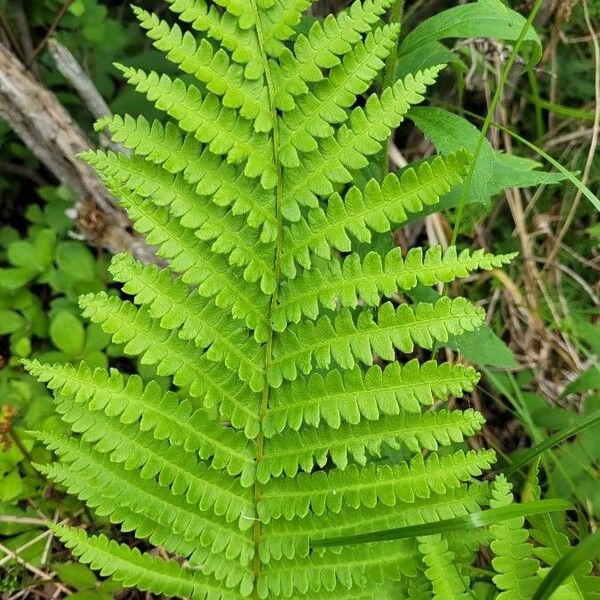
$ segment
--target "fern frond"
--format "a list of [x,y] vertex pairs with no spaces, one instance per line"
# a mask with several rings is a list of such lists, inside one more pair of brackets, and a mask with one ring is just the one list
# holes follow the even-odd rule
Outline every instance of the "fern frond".
[[123,290],[127,293],[133,295],[135,303],[147,308],[152,319],[160,320],[160,326],[167,330],[177,329],[180,338],[193,340],[198,348],[207,349],[205,356],[211,361],[220,362],[233,371],[255,391],[261,391],[264,386],[264,372],[262,362],[262,349],[241,324],[232,320],[227,313],[216,306],[212,300],[205,300],[179,280],[173,281],[170,271],[151,265],[147,265],[134,261],[130,256],[121,254],[113,259],[110,269],[116,280],[123,283]]
[[315,552],[314,556],[281,560],[274,564],[270,563],[266,565],[257,583],[257,588],[261,598],[269,598],[273,596],[282,596],[286,598],[295,598],[300,593],[312,598],[315,593],[335,593],[336,598],[339,591],[365,588],[369,583],[375,586],[380,585],[386,580],[397,580],[404,576],[414,575],[416,568],[414,552],[414,544],[412,540],[367,545],[361,548],[351,547],[341,550],[322,550]]
[[[248,225],[261,231],[261,241],[265,243],[272,242],[275,234],[275,219],[269,208],[273,203],[272,199],[259,183],[254,184],[233,166],[223,162],[206,150],[201,152],[199,144],[190,136],[181,143],[172,138],[167,146],[172,158],[179,157],[187,166],[172,173],[161,165],[157,165],[138,156],[117,155],[111,152],[93,151],[81,153],[81,157],[95,168],[106,185],[113,190],[126,189],[161,206],[167,206],[176,217],[180,217],[184,226],[199,231],[199,238],[208,240],[224,236],[227,225],[239,231],[234,215],[247,215]],[[159,131],[154,129],[149,138],[156,134],[160,142],[164,141]],[[222,208],[232,207],[231,214]],[[242,232],[242,240],[250,235]],[[195,185],[195,193],[190,187]]]
[[171,271],[181,275],[181,279],[184,283],[197,286],[197,293],[206,298],[213,297],[217,306],[230,311],[234,318],[244,320],[247,326],[254,330],[255,339],[260,342],[265,341],[269,327],[266,316],[269,298],[260,289],[258,285],[244,282],[243,273],[233,268],[221,257],[211,252],[208,246],[187,230],[162,207],[152,206],[135,195],[123,191],[121,196],[131,218],[139,232],[144,233],[149,244],[158,246],[157,255],[169,261]]
[[[501,591],[497,600],[518,600],[531,597],[538,586],[540,581],[537,576],[539,565],[538,561],[533,557],[533,546],[528,542],[529,534],[524,527],[524,518],[515,518],[492,525],[489,529],[493,539],[490,546],[495,556],[492,560],[492,565],[498,574],[493,577],[494,582]],[[493,508],[506,506],[512,503],[513,498],[510,485],[504,476],[500,475],[495,480],[492,487],[492,498],[489,505]]]
[[335,192],[334,185],[349,183],[352,179],[351,171],[365,168],[369,163],[367,157],[377,153],[382,149],[382,145],[389,137],[392,130],[400,124],[411,105],[417,104],[425,100],[423,95],[428,85],[434,84],[441,67],[435,67],[421,71],[396,82],[392,87],[385,89],[381,95],[373,94],[367,100],[364,107],[357,107],[352,110],[346,123],[342,124],[337,131],[335,137],[326,138],[320,141],[318,149],[307,154],[300,166],[285,171],[283,179],[283,188],[284,200],[282,206],[282,211],[285,218],[291,221],[298,221],[301,215],[300,204],[313,208],[318,207],[318,196],[328,196]]
[[[145,95],[156,107],[175,119],[182,131],[191,133],[215,155],[225,155],[228,163],[243,166],[245,175],[250,178],[260,178],[261,185],[266,189],[272,189],[276,183],[276,170],[272,157],[272,150],[268,137],[263,133],[255,132],[251,122],[238,115],[234,110],[221,105],[217,96],[211,93],[203,97],[200,91],[193,85],[187,86],[181,79],[172,79],[165,74],[159,75],[155,72],[145,73],[143,70],[120,66],[126,80],[139,92]],[[128,140],[127,145],[133,143]]]
[[409,501],[398,500],[392,507],[380,504],[372,508],[361,507],[356,509],[347,508],[335,514],[327,512],[318,516],[310,512],[299,521],[295,518],[291,520],[282,518],[270,520],[264,527],[263,545],[260,552],[264,554],[263,561],[267,562],[273,558],[279,560],[283,555],[290,559],[297,555],[306,556],[310,553],[310,541],[329,537],[350,535],[432,522],[464,515],[479,510],[489,502],[489,485],[477,482],[468,486],[464,484],[448,489],[442,494],[434,493],[425,498],[420,497]]
[[[258,504],[258,515],[264,520],[284,518],[290,520],[297,516],[304,517],[310,512],[320,516],[326,512],[337,514],[344,508],[373,507],[380,505],[393,506],[399,501],[414,502],[416,498],[427,498],[434,492],[442,494],[449,488],[457,487],[491,466],[495,459],[494,451],[467,452],[459,451],[453,454],[440,456],[436,453],[425,459],[419,454],[408,463],[404,462],[392,465],[380,466],[370,463],[364,467],[350,465],[345,470],[319,471],[309,474],[300,472],[295,478],[280,478],[272,480]],[[262,471],[259,464],[257,475],[260,481],[266,483],[270,478],[269,473]]]
[[133,375],[127,377],[115,370],[108,371],[98,368],[93,370],[83,362],[76,368],[70,365],[52,365],[42,364],[37,361],[28,361],[24,364],[31,374],[63,398],[72,398],[76,404],[85,404],[91,412],[102,411],[109,417],[118,419],[123,424],[137,424],[142,432],[151,432],[156,440],[168,440],[172,446],[181,447],[187,452],[196,453],[202,460],[207,460],[214,469],[226,469],[231,476],[240,475],[242,484],[247,487],[253,482],[255,468],[253,444],[240,433],[224,427],[215,427],[204,410],[193,408],[189,401],[180,399],[174,392],[163,392],[154,381],[145,386],[139,376]]
[[391,303],[385,303],[377,311],[377,320],[372,310],[363,310],[355,320],[348,309],[342,309],[332,322],[328,317],[323,317],[316,322],[304,321],[287,329],[279,337],[273,351],[274,359],[268,371],[269,383],[278,388],[284,379],[295,380],[299,372],[309,374],[315,366],[328,368],[333,361],[343,369],[352,369],[359,362],[368,365],[373,365],[373,355],[377,354],[386,361],[394,361],[396,349],[407,354],[414,350],[415,343],[424,348],[432,348],[434,341],[447,342],[450,336],[473,330],[482,325],[485,315],[483,309],[471,305],[463,298],[451,299],[443,297],[434,304],[420,303],[413,308],[407,304],[401,304],[395,310]]
[[395,416],[387,416],[375,421],[362,421],[356,425],[345,424],[336,429],[308,428],[277,435],[267,441],[261,469],[269,471],[272,476],[284,474],[292,478],[300,471],[311,472],[314,467],[323,467],[330,463],[341,469],[345,469],[351,461],[364,466],[370,457],[379,457],[385,447],[397,450],[405,448],[414,453],[424,449],[436,452],[439,447],[461,442],[479,431],[485,421],[481,414],[469,408],[466,412],[454,411],[440,411],[421,414],[405,413]]
[[408,357],[403,365],[396,355],[434,347],[482,324],[484,311],[461,298],[409,305],[400,293],[420,285],[431,286],[505,264],[511,257],[439,249],[390,252],[384,259],[358,246],[434,206],[469,171],[473,158],[464,151],[430,160],[357,188],[352,177],[369,167],[411,105],[419,102],[441,68],[426,69],[365,98],[397,40],[398,24],[384,24],[381,18],[394,0],[358,0],[337,15],[315,21],[304,35],[300,19],[313,0],[166,0],[179,22],[134,9],[151,42],[182,75],[168,75],[121,66],[128,82],[171,119],[163,123],[129,116],[104,118],[97,123],[129,152],[88,152],[83,155],[126,210],[135,229],[155,251],[158,265],[143,265],[123,255],[114,258],[110,271],[129,301],[113,290],[81,297],[83,316],[99,326],[134,364],[148,364],[166,384],[111,370],[27,362],[28,369],[54,392],[56,411],[70,430],[69,435],[39,434],[59,462],[39,469],[107,520],[175,558],[166,562],[75,530],[55,529],[83,561],[125,583],[160,595],[213,600],[291,598],[298,600],[388,600],[426,588],[430,595],[464,594],[454,579],[428,587],[427,574],[436,582],[451,560],[467,564],[488,532],[426,540],[411,539],[357,547],[315,550],[312,540],[435,521],[477,511],[490,503],[489,485],[476,479],[494,462],[494,452],[460,450],[484,422],[479,412],[439,407],[449,398],[472,390],[479,377],[474,368]]
[[140,8],[133,7],[141,26],[147,31],[147,36],[152,39],[156,48],[164,52],[167,59],[177,65],[183,72],[193,75],[206,86],[207,90],[221,97],[224,107],[238,110],[241,116],[253,121],[255,132],[268,132],[273,128],[272,116],[268,108],[268,96],[267,89],[262,79],[246,80],[244,76],[244,68],[236,63],[231,63],[228,53],[222,49],[215,51],[211,43],[204,38],[198,42],[190,32],[183,32],[177,24],[171,26],[159,17]]
[[231,52],[232,58],[237,63],[245,66],[244,74],[246,78],[252,80],[262,77],[264,70],[261,52],[254,32],[250,30],[242,30],[238,25],[237,19],[229,13],[220,13],[214,4],[209,4],[204,0],[167,0],[170,10],[178,14],[182,21],[190,24],[196,30],[204,33],[209,37],[217,41],[225,48]]
[[284,232],[285,249],[282,259],[282,269],[286,276],[292,279],[296,276],[296,263],[307,269],[312,267],[311,253],[330,260],[332,248],[346,253],[352,251],[352,241],[348,233],[362,243],[370,243],[372,231],[382,233],[390,230],[392,224],[400,224],[407,220],[407,213],[421,211],[424,207],[436,204],[442,195],[449,192],[451,188],[461,183],[468,170],[471,159],[468,153],[461,151],[454,154],[424,162],[417,167],[404,170],[399,177],[390,173],[381,184],[372,179],[362,192],[354,186],[343,198],[337,193],[328,198],[327,209],[314,208],[309,211],[307,218],[289,225]]
[[140,356],[142,364],[155,364],[159,375],[172,375],[175,384],[189,390],[190,396],[202,399],[207,408],[218,407],[221,413],[256,435],[260,395],[254,392],[234,374],[228,372],[224,373],[220,364],[209,361],[192,342],[181,340],[175,332],[170,333],[161,328],[158,322],[154,321],[145,310],[138,310],[130,303],[101,293],[82,297],[80,303],[84,311],[85,316],[94,322],[99,323],[105,332],[111,334],[115,343],[123,343],[125,352],[134,356]]
[[440,245],[430,247],[424,254],[423,248],[412,248],[403,259],[401,248],[394,248],[384,257],[375,252],[369,252],[362,258],[357,254],[351,254],[340,261],[333,259],[327,261],[315,259],[315,268],[288,282],[282,291],[280,304],[274,312],[273,323],[277,331],[283,331],[289,322],[296,323],[304,316],[315,320],[321,311],[319,306],[329,310],[335,310],[339,307],[356,308],[360,303],[370,306],[377,306],[383,297],[390,298],[398,292],[410,290],[419,285],[432,286],[440,282],[448,283],[458,278],[464,278],[476,270],[490,270],[508,264],[517,254],[497,255],[487,253],[482,249],[470,252],[467,248],[458,254],[456,247],[452,246],[443,251]]
[[439,534],[418,538],[419,546],[419,551],[426,566],[425,575],[432,585],[433,595],[431,600],[465,600],[470,597],[465,585],[464,577],[458,570],[453,552],[449,550],[448,541]]
[[297,107],[291,111],[284,113],[280,157],[282,164],[287,167],[296,167],[301,164],[297,151],[310,152],[318,149],[316,138],[325,138],[334,135],[334,130],[330,124],[344,122],[347,118],[347,109],[353,106],[358,95],[365,93],[383,66],[386,58],[394,44],[398,31],[398,26],[385,26],[368,35],[365,41],[361,41],[354,45],[352,51],[346,54],[342,63],[331,70],[327,79],[320,81],[310,93],[297,100]]
[[57,525],[51,525],[55,535],[85,564],[89,564],[91,568],[98,571],[104,577],[110,576],[127,587],[134,587],[144,591],[171,596],[189,597],[195,600],[236,600],[242,597],[241,594],[228,589],[211,578],[183,567],[173,560],[165,560],[150,554],[142,553],[136,548],[132,549],[123,544],[119,544],[103,535],[88,537],[84,530]]
[[207,565],[217,565],[225,558],[236,561],[240,570],[249,565],[253,555],[252,539],[248,527],[244,532],[211,513],[198,511],[180,495],[174,495],[168,490],[149,478],[144,479],[110,460],[108,456],[95,451],[87,444],[73,439],[67,440],[51,435],[41,434],[39,439],[51,447],[57,447],[66,461],[48,466],[36,465],[38,469],[51,480],[64,486],[70,493],[79,497],[100,516],[109,517],[111,522],[119,525],[124,532],[134,531],[139,538],[147,539],[157,546],[163,546],[167,551],[189,559],[195,565],[202,565],[205,573],[214,572]]
[[289,429],[297,431],[303,424],[318,427],[325,423],[329,428],[338,429],[342,423],[357,424],[363,419],[376,420],[383,415],[395,416],[402,412],[419,413],[422,406],[430,406],[437,400],[445,400],[450,394],[459,398],[467,391],[471,391],[480,378],[474,368],[430,361],[421,364],[415,358],[404,365],[394,362],[383,369],[376,364],[363,373],[359,367],[344,371],[332,370],[324,377],[317,373],[311,376],[307,381],[297,380],[286,384],[274,390],[270,407],[265,417],[263,426],[265,436],[270,437]]
[[352,50],[352,45],[357,43],[365,33],[369,32],[373,26],[391,5],[393,0],[356,0],[351,6],[336,15],[328,15],[322,22],[316,21],[311,27],[307,35],[300,34],[294,44],[293,53],[281,55],[284,78],[290,82],[289,89],[294,90],[298,85],[298,79],[307,82],[319,81],[324,77],[322,69],[331,69],[340,63],[341,57]]

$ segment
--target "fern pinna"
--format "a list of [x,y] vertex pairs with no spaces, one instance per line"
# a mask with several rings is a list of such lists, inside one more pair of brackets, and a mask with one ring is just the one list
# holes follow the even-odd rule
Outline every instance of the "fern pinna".
[[[125,352],[173,379],[174,392],[117,371],[30,362],[27,368],[55,392],[57,409],[76,435],[38,434],[60,461],[38,468],[123,530],[173,555],[170,560],[76,529],[56,525],[56,534],[84,562],[129,586],[161,594],[197,598],[386,598],[388,581],[407,582],[406,589],[418,589],[418,574],[433,578],[455,556],[472,551],[478,540],[421,538],[339,549],[311,549],[310,540],[441,519],[474,511],[490,502],[489,486],[474,479],[495,460],[491,450],[465,451],[462,442],[480,429],[484,421],[478,412],[429,408],[472,389],[479,377],[472,367],[397,357],[446,343],[451,336],[474,330],[484,321],[484,311],[462,298],[412,304],[402,299],[402,292],[464,277],[474,270],[499,267],[511,257],[433,247],[427,251],[394,249],[384,256],[359,250],[376,234],[390,231],[461,183],[471,163],[467,152],[436,157],[358,188],[351,183],[384,149],[391,132],[435,80],[440,68],[422,70],[377,93],[370,90],[397,40],[399,25],[383,22],[391,0],[360,0],[299,34],[296,29],[311,0],[169,0],[169,7],[182,24],[173,24],[139,8],[134,10],[151,41],[185,74],[178,78],[121,66],[125,79],[166,115],[161,122],[128,116],[105,119],[99,125],[130,153],[88,152],[86,156],[167,266],[140,264],[127,255],[116,256],[110,269],[130,300],[103,293],[80,298],[85,316],[102,327]],[[456,572],[445,588],[462,590],[470,575]]]

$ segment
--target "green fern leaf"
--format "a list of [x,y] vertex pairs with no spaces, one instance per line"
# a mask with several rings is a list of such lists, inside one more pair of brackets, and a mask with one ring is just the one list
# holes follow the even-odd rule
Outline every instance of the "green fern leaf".
[[450,336],[477,329],[483,322],[485,314],[482,309],[472,306],[463,298],[450,299],[444,296],[434,304],[421,303],[412,308],[404,303],[395,309],[391,303],[385,303],[378,309],[376,321],[371,310],[362,311],[355,320],[349,310],[342,309],[333,322],[327,317],[322,317],[318,322],[305,321],[289,327],[280,337],[274,348],[274,359],[268,372],[269,383],[278,388],[284,379],[295,380],[299,372],[309,374],[315,365],[326,368],[334,361],[343,369],[352,369],[359,362],[372,366],[374,353],[388,361],[395,361],[395,349],[408,354],[413,351],[415,343],[424,348],[432,348],[435,341],[446,343]]
[[[318,471],[310,474],[302,473],[295,477],[279,478],[272,481],[258,504],[258,515],[266,521],[283,517],[289,520],[297,516],[305,517],[310,511],[318,516],[327,512],[338,514],[343,508],[374,507],[379,504],[394,506],[398,500],[414,502],[416,498],[428,498],[432,492],[443,493],[449,488],[456,487],[462,482],[467,481],[489,467],[495,459],[493,451],[486,451],[465,453],[460,451],[450,455],[441,456],[436,453],[425,459],[419,454],[408,463],[380,467],[371,462],[365,467],[359,467],[353,464],[344,470],[337,469],[330,472]],[[260,464],[257,475],[264,484],[272,477],[267,469],[263,469]]]
[[[170,211],[181,220],[184,226],[196,230],[200,238],[208,240],[228,234],[224,231],[229,225],[235,231],[240,231],[235,215],[247,214],[247,224],[256,229],[261,228],[261,240],[265,243],[271,242],[275,233],[275,219],[269,211],[270,198],[258,183],[254,185],[231,165],[219,162],[217,157],[205,151],[200,154],[195,142],[187,138],[182,144],[175,143],[168,147],[172,157],[181,157],[182,162],[189,161],[186,168],[172,173],[135,155],[130,157],[109,152],[85,152],[80,155],[95,168],[109,189],[117,191],[125,189],[151,201],[160,206],[168,206]],[[241,237],[246,240],[251,235],[242,230]],[[230,206],[232,210],[231,214],[222,208]]]
[[465,438],[477,434],[484,422],[483,417],[472,409],[463,413],[442,411],[419,414],[404,413],[374,421],[363,421],[356,425],[346,424],[335,429],[307,428],[295,433],[289,432],[275,436],[265,443],[265,453],[262,464],[264,470],[269,470],[272,476],[277,476],[283,473],[292,477],[299,471],[311,472],[315,467],[323,467],[330,463],[341,469],[345,469],[352,462],[365,466],[371,456],[380,457],[384,447],[396,450],[405,448],[414,454],[424,449],[436,452],[439,447],[462,442]]
[[213,468],[226,470],[231,476],[240,475],[242,484],[250,485],[254,476],[254,449],[246,437],[227,428],[215,428],[204,410],[194,410],[190,402],[186,400],[182,401],[172,392],[163,393],[156,382],[150,382],[146,387],[137,375],[126,377],[114,370],[109,372],[99,368],[92,371],[84,362],[77,368],[67,365],[47,365],[32,361],[24,363],[29,372],[62,397],[72,398],[77,404],[87,404],[87,408],[93,412],[102,411],[111,418],[118,418],[122,424],[138,423],[141,431],[149,431],[157,441],[167,439],[172,446],[182,447],[185,451],[195,453],[203,460],[208,460]]
[[[477,480],[495,462],[492,450],[466,451],[468,439],[483,426],[483,417],[475,411],[439,407],[450,396],[459,397],[472,390],[479,376],[472,367],[435,361],[438,344],[482,324],[485,311],[460,298],[410,305],[398,294],[421,285],[432,286],[506,264],[512,257],[439,249],[351,254],[375,234],[390,231],[461,183],[473,160],[465,151],[431,159],[358,189],[352,179],[383,147],[412,104],[419,103],[441,67],[419,72],[367,97],[397,39],[398,26],[381,23],[393,0],[358,0],[337,15],[316,21],[305,35],[299,32],[302,14],[312,0],[166,0],[171,15],[164,20],[141,9],[134,9],[151,42],[186,78],[121,67],[127,81],[169,117],[163,122],[124,115],[102,119],[97,125],[130,152],[89,152],[83,153],[157,255],[158,265],[143,265],[122,254],[113,259],[110,270],[126,299],[115,292],[85,295],[80,301],[84,317],[99,325],[124,352],[168,379],[170,388],[120,371],[27,362],[28,370],[53,391],[57,413],[70,430],[69,435],[37,434],[58,462],[37,468],[112,524],[170,555],[167,561],[76,530],[56,527],[57,535],[87,564],[127,585],[170,597],[221,599],[366,600],[396,598],[391,583],[413,598],[424,589],[438,597],[463,593],[455,576],[464,574],[460,566],[442,586],[437,582],[453,560],[466,565],[488,532],[432,539],[315,550],[312,540],[435,521],[475,512],[490,504],[490,486]],[[512,589],[511,568],[496,564],[502,594]],[[498,529],[495,544],[508,537]]]
[[63,485],[69,492],[83,500],[101,516],[109,517],[112,523],[119,524],[124,531],[133,531],[139,539],[147,539],[156,546],[163,545],[167,551],[186,557],[195,566],[204,565],[211,567],[206,571],[213,574],[222,563],[225,554],[231,559],[237,559],[240,571],[246,571],[246,580],[253,553],[251,532],[248,528],[242,532],[221,518],[206,512],[197,511],[182,495],[175,495],[151,479],[145,479],[126,471],[107,456],[97,452],[87,444],[73,440],[52,440],[46,436],[41,439],[62,452],[63,462],[48,466],[38,464],[38,469],[52,481]]
[[318,208],[318,196],[328,196],[335,192],[334,185],[352,182],[351,171],[361,169],[369,164],[367,157],[378,153],[394,128],[398,126],[411,106],[425,100],[423,95],[427,86],[433,84],[442,67],[436,67],[419,72],[414,76],[410,75],[403,81],[398,81],[379,96],[375,93],[367,99],[364,107],[357,107],[350,112],[347,122],[340,126],[335,136],[321,139],[317,150],[309,153],[299,167],[286,170],[283,179],[283,188],[284,200],[282,206],[282,212],[285,218],[292,221],[298,221],[301,216],[300,205]]
[[[322,539],[339,535],[350,535],[384,529],[426,523],[463,515],[480,510],[489,502],[489,486],[483,482],[467,486],[461,483],[458,487],[448,488],[442,494],[433,492],[427,497],[412,498],[407,501],[398,499],[394,505],[388,506],[380,503],[373,507],[347,508],[335,514],[327,512],[319,515],[310,512],[299,521],[295,518],[289,519],[275,519],[268,522],[264,529],[264,543],[261,549],[265,562],[272,559],[279,560],[283,555],[290,559],[297,555],[306,556],[310,553],[310,540]],[[302,531],[297,531],[300,522]]]
[[228,12],[221,13],[216,6],[208,3],[204,0],[167,0],[170,10],[178,14],[182,21],[191,24],[194,29],[204,33],[221,44],[230,52],[234,61],[245,66],[244,75],[250,80],[259,78],[264,74],[264,68],[260,49],[253,31],[242,30],[239,26],[236,18]]
[[52,528],[56,536],[84,563],[99,571],[104,576],[111,576],[126,587],[135,587],[141,590],[172,596],[189,597],[195,600],[235,600],[241,595],[227,589],[213,580],[189,569],[185,569],[173,560],[166,561],[156,556],[139,552],[137,548],[131,549],[102,535],[89,537],[83,530],[53,524]]
[[284,43],[294,37],[296,33],[295,29],[300,22],[303,13],[308,10],[315,0],[276,0],[267,3],[272,5],[263,7],[269,9],[264,11],[261,20],[261,25],[265,42],[265,51],[271,56],[277,58],[288,49]]
[[266,316],[267,296],[263,294],[258,286],[244,283],[243,272],[232,269],[222,257],[216,255],[191,232],[186,230],[177,219],[171,218],[167,211],[159,207],[153,207],[136,196],[123,191],[121,195],[130,217],[135,224],[138,231],[145,234],[149,244],[158,245],[157,255],[169,261],[171,270],[182,275],[181,279],[185,284],[197,285],[197,293],[206,298],[214,297],[216,306],[230,311],[233,317],[243,319],[248,327],[254,330],[255,337],[260,343],[266,339],[268,328]]
[[143,28],[147,30],[148,37],[154,41],[154,46],[166,54],[167,59],[179,66],[182,71],[193,75],[206,86],[209,91],[221,97],[224,107],[238,109],[241,116],[253,121],[255,132],[268,132],[273,128],[272,116],[268,109],[268,91],[261,78],[245,82],[244,68],[230,60],[228,53],[222,49],[215,51],[209,41],[204,39],[197,43],[194,37],[189,31],[184,33],[177,24],[170,26],[167,22],[136,6],[134,10]]
[[[221,105],[217,96],[210,93],[204,97],[194,85],[186,86],[181,79],[172,79],[164,74],[159,76],[155,71],[148,74],[141,70],[120,66],[126,80],[139,92],[144,94],[156,107],[174,118],[181,130],[191,133],[214,154],[227,156],[227,163],[244,166],[244,174],[250,178],[259,177],[262,185],[265,189],[272,189],[276,183],[275,166],[272,161],[270,144],[266,134],[254,132],[251,123],[241,117],[233,110]],[[120,127],[114,119],[109,129],[115,131],[114,140],[120,142],[123,135],[137,135],[139,131],[129,132]],[[126,138],[122,140],[129,146],[132,142]]]
[[493,255],[480,250],[471,253],[465,249],[459,254],[454,246],[443,252],[441,246],[433,246],[424,253],[422,248],[412,248],[403,259],[400,248],[393,249],[383,258],[375,252],[369,252],[363,259],[357,254],[351,254],[342,261],[332,259],[328,261],[315,259],[317,267],[290,281],[282,291],[280,303],[273,316],[273,325],[277,331],[283,331],[289,322],[296,323],[304,316],[315,320],[321,311],[320,307],[334,311],[338,306],[356,308],[360,301],[369,306],[377,306],[383,297],[391,298],[396,293],[413,289],[418,285],[433,286],[440,282],[448,283],[458,278],[467,277],[472,271],[499,268],[511,261],[516,255]]
[[181,340],[176,332],[169,333],[153,320],[145,310],[136,310],[133,304],[102,294],[83,296],[80,302],[86,316],[101,325],[104,331],[111,334],[115,343],[123,343],[125,352],[134,356],[140,356],[143,364],[155,364],[159,375],[172,375],[176,384],[189,390],[189,394],[202,400],[207,408],[218,407],[221,413],[246,427],[252,432],[256,432],[260,402],[260,395],[251,391],[235,374],[225,375],[219,364],[209,360],[198,350],[193,342]]
[[454,554],[448,547],[448,543],[441,535],[437,534],[419,539],[419,548],[426,566],[425,575],[432,584],[433,593],[432,600],[463,600],[469,597],[463,577],[457,568]]
[[167,206],[172,214],[180,220],[182,226],[193,231],[198,238],[211,244],[211,250],[217,253],[228,255],[230,264],[244,267],[244,279],[252,282],[261,281],[261,287],[265,290],[273,289],[275,274],[271,264],[273,244],[258,243],[259,236],[258,231],[248,226],[244,218],[235,215],[211,201],[209,197],[198,195],[182,174],[172,175],[155,165],[151,164],[136,156],[130,157],[97,151],[93,153],[83,153],[82,157],[95,167],[109,188],[125,189],[139,197],[146,198],[157,206]]
[[437,156],[433,161],[421,163],[417,169],[409,168],[403,171],[400,177],[390,173],[381,185],[372,179],[362,192],[354,187],[343,197],[336,193],[328,199],[326,210],[319,208],[311,209],[306,217],[287,227],[284,232],[285,250],[282,259],[282,270],[289,279],[296,277],[296,263],[307,269],[312,267],[311,253],[330,260],[332,248],[344,252],[352,251],[352,242],[348,234],[352,234],[358,242],[367,243],[371,241],[371,231],[382,233],[390,230],[392,224],[400,224],[407,220],[407,212],[417,213],[427,206],[435,205],[443,194],[462,182],[462,177],[467,173],[470,157],[465,151],[442,158]]
[[294,44],[293,53],[282,54],[282,68],[285,79],[289,81],[289,89],[294,90],[298,85],[298,79],[307,82],[314,82],[325,78],[321,69],[331,69],[340,63],[340,58],[352,50],[352,45],[358,42],[363,34],[370,31],[394,0],[367,0],[363,2],[356,0],[351,6],[337,15],[328,15],[322,23],[318,21],[314,23],[307,35],[300,34]]
[[283,165],[289,167],[296,167],[301,164],[297,151],[310,152],[318,149],[316,138],[324,138],[332,136],[334,131],[330,124],[344,122],[347,118],[347,109],[353,106],[358,95],[367,90],[383,66],[383,62],[394,45],[398,30],[398,26],[385,26],[368,35],[365,41],[358,42],[344,58],[343,62],[331,70],[327,79],[319,82],[315,87],[313,92],[304,95],[297,101],[298,107],[284,114],[280,159]]
[[471,391],[480,378],[473,368],[448,363],[438,364],[432,360],[419,365],[418,360],[411,360],[402,366],[395,362],[382,369],[376,364],[363,373],[360,368],[343,371],[331,370],[325,378],[318,374],[312,375],[308,381],[299,380],[286,384],[274,390],[271,407],[264,420],[263,427],[265,436],[270,437],[287,429],[298,431],[303,424],[319,427],[324,423],[337,430],[343,422],[357,425],[362,419],[377,420],[383,415],[395,416],[404,411],[418,414],[423,406],[430,406],[437,400],[444,400],[451,394],[459,398],[466,391]]
[[[502,592],[498,595],[498,600],[514,600],[531,597],[535,591],[540,581],[537,576],[539,565],[538,561],[533,557],[533,546],[527,542],[529,535],[525,528],[523,518],[516,518],[490,526],[490,532],[493,538],[490,546],[495,556],[492,560],[492,565],[498,574],[493,578],[495,583]],[[489,506],[493,508],[510,505],[512,501],[511,485],[507,482],[504,476],[500,475],[496,479],[492,488],[492,498]]]
[[209,360],[222,363],[228,368],[237,373],[241,380],[248,382],[254,391],[262,391],[265,381],[262,360],[262,348],[253,338],[249,337],[242,323],[231,320],[228,314],[217,307],[212,300],[207,301],[178,281],[169,295],[163,291],[168,288],[171,276],[170,272],[152,265],[144,265],[131,260],[130,255],[120,255],[112,262],[111,271],[117,281],[123,282],[123,291],[135,296],[135,303],[146,307],[152,319],[159,320],[161,327],[167,330],[177,330],[180,338],[193,340],[198,348],[208,349],[205,355]]

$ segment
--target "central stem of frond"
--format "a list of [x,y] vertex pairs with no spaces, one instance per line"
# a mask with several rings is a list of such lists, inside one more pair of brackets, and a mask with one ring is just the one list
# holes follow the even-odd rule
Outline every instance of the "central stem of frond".
[[[275,99],[275,90],[268,59],[260,15],[256,0],[250,0],[255,17],[257,38],[263,64],[264,74],[267,87],[272,121],[272,136],[273,158],[277,173],[276,198],[276,211],[277,231],[274,263],[276,286],[272,296],[268,318],[269,329],[267,341],[265,345],[265,359],[264,363],[265,381],[259,417],[260,428],[256,443],[256,463],[257,471],[264,454],[264,439],[263,424],[268,409],[270,389],[267,377],[273,358],[273,340],[275,334],[271,324],[271,315],[278,304],[279,291],[281,280],[281,263],[283,239],[283,217],[282,213],[283,193],[283,186],[282,167],[279,159],[280,137]],[[258,479],[255,482],[254,505],[255,510],[254,535],[254,557],[253,561],[254,581],[254,599],[259,600],[258,581],[261,570],[260,550],[261,534],[261,523],[258,517],[258,506],[262,493],[262,486]]]

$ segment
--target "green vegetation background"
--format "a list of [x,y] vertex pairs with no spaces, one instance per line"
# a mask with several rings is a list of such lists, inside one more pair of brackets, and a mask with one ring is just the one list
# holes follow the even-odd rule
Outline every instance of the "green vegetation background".
[[[518,251],[521,255],[505,273],[480,274],[469,281],[469,295],[492,315],[488,329],[456,346],[485,373],[481,387],[467,400],[489,419],[481,444],[494,448],[510,463],[555,433],[576,429],[600,411],[600,341],[599,314],[600,226],[597,213],[569,182],[556,183],[565,177],[534,175],[535,164],[513,159],[512,153],[538,161],[539,154],[492,126],[464,216],[457,222],[456,208],[414,224],[395,236],[401,246],[449,242],[455,229],[460,247],[484,248],[496,253]],[[0,120],[0,593],[4,598],[28,588],[45,597],[72,592],[71,598],[110,598],[121,593],[116,585],[98,581],[88,568],[71,562],[66,552],[44,535],[43,520],[86,522],[93,518],[79,503],[47,485],[30,464],[48,458],[27,432],[34,429],[57,430],[61,427],[46,389],[23,371],[19,359],[30,357],[57,362],[87,362],[93,366],[114,365],[156,380],[153,370],[134,363],[95,326],[82,322],[76,300],[79,295],[111,288],[107,253],[80,240],[66,211],[77,201],[72,192],[58,184],[5,122]],[[542,6],[538,30],[544,46],[543,59],[527,73],[524,61],[517,61],[493,119],[543,149],[598,194],[600,177],[600,153],[593,157],[593,122],[598,106],[595,57],[590,28],[600,30],[600,0],[588,0],[589,24],[585,18],[582,1],[562,0],[554,11]],[[154,50],[137,25],[127,3],[119,0],[0,0],[0,41],[27,60],[27,36],[37,48],[33,62],[36,75],[55,95],[96,143],[91,112],[55,67],[45,45],[49,30],[72,52],[115,113],[155,115],[119,78],[112,61],[168,72],[175,69]],[[478,33],[465,31],[460,40],[449,39],[435,57],[399,57],[398,73],[411,72],[417,59],[451,63],[429,104],[457,115],[447,119],[447,139],[426,120],[436,113],[415,111],[413,117],[436,145],[475,143],[482,121],[471,114],[485,116],[510,49],[501,42],[472,38]],[[545,497],[565,497],[577,502],[579,517],[560,524],[573,540],[595,530],[600,513],[600,437],[597,425],[561,441],[542,455]],[[410,123],[396,133],[394,159],[420,160],[434,149]],[[403,37],[428,17],[456,4],[448,0],[407,2]],[[555,184],[504,190],[503,182],[518,172],[533,183]],[[530,494],[523,472],[512,477],[522,499]],[[320,2],[313,17],[344,6],[344,2]],[[526,16],[533,3],[513,1],[511,6]],[[164,8],[159,0],[149,0],[143,7],[160,12]],[[445,206],[452,207],[457,199],[447,198]]]

